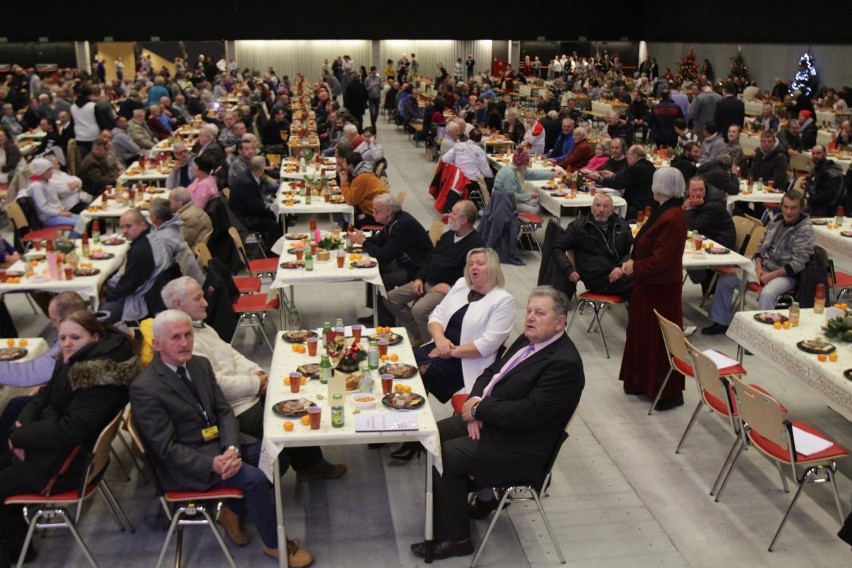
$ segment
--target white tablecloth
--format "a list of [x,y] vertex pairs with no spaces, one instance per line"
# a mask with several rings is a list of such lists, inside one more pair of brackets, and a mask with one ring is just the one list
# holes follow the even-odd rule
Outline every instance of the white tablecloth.
[[[117,219],[131,208],[129,205],[120,206],[113,200],[109,200],[107,209],[102,209],[103,196],[99,196],[94,199],[89,208],[83,210],[80,214],[74,229],[78,234],[84,233],[89,222],[95,219],[106,220],[112,222]],[[161,193],[145,194],[144,199],[148,204],[153,197],[167,198],[168,194],[165,190]],[[141,213],[148,219],[150,219],[150,215],[147,209],[144,205]],[[106,233],[107,229],[102,222],[101,231]]]
[[[115,246],[95,245],[90,242],[92,248],[101,248],[108,253],[114,253],[114,257],[106,260],[83,259],[79,239],[77,245],[77,253],[81,261],[91,262],[94,268],[100,269],[100,273],[92,276],[79,277],[75,276],[72,280],[51,280],[48,275],[47,262],[41,261],[35,268],[35,273],[33,278],[22,277],[20,283],[0,283],[0,293],[19,291],[41,291],[55,293],[60,293],[66,291],[75,291],[92,302],[93,308],[97,309],[99,302],[99,291],[110,275],[116,271],[122,264],[129,248],[127,243]],[[10,266],[8,271],[24,272],[24,259]]]
[[[43,353],[47,352],[50,348],[46,341],[42,338],[13,338],[16,347],[20,346],[21,339],[25,339],[28,343],[23,347],[27,350],[27,354],[22,358],[12,362],[17,363],[29,361],[35,359]],[[10,347],[7,343],[10,338],[0,338],[0,349]]]
[[[726,335],[777,371],[806,384],[824,397],[834,409],[840,412],[848,419],[852,420],[852,382],[844,377],[843,371],[852,367],[852,355],[849,344],[832,340],[837,347],[839,358],[836,362],[820,362],[815,355],[806,353],[795,346],[798,341],[815,338],[823,333],[821,329],[825,323],[824,315],[815,315],[811,309],[802,309],[798,328],[776,330],[773,326],[757,322],[754,318],[755,311],[741,312],[737,313],[727,331]],[[786,315],[786,309],[779,312]]]
[[829,255],[835,258],[839,257],[846,262],[852,261],[852,237],[843,236],[840,232],[845,232],[852,231],[852,219],[844,218],[840,228],[829,229],[824,225],[813,225],[816,244],[825,248]]
[[[594,198],[587,193],[577,193],[574,199],[570,199],[553,195],[547,188],[547,181],[527,181],[529,187],[538,191],[540,206],[547,211],[561,220],[563,209],[574,209],[584,207],[591,207]],[[623,217],[626,215],[627,207],[627,203],[623,198],[616,194],[611,194],[614,207],[618,209],[618,213]],[[563,188],[561,191],[568,191]]]
[[748,194],[742,193],[747,187],[747,180],[740,180],[740,193],[727,196],[727,205],[729,212],[733,211],[734,204],[737,202],[762,203],[780,203],[785,192],[770,193],[765,191],[753,191]]
[[117,179],[118,183],[125,184],[137,182],[141,182],[153,185],[163,185],[170,174],[161,172],[158,168],[150,168],[147,166],[138,173],[127,173],[139,168],[139,164],[137,160],[127,168],[129,169]]

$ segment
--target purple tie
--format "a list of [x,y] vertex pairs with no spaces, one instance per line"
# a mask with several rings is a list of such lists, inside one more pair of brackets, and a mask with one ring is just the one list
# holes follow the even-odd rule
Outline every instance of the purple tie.
[[485,388],[483,392],[483,397],[490,396],[496,384],[500,382],[506,375],[520,363],[527,358],[534,352],[535,348],[534,344],[529,344],[520,354],[520,355],[514,358],[506,365],[501,370],[498,374],[496,374]]

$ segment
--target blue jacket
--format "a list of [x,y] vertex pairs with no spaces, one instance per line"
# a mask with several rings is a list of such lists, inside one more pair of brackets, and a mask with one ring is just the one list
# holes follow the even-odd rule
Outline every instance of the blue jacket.
[[566,156],[570,153],[574,146],[574,139],[573,132],[569,135],[566,136],[561,130],[552,149],[547,155],[548,158],[554,158],[560,162],[564,160]]

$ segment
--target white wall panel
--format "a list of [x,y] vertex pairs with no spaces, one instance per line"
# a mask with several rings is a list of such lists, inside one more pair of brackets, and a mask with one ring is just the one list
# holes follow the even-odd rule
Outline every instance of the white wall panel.
[[286,74],[292,77],[299,72],[305,74],[311,82],[320,79],[323,60],[327,58],[331,61],[338,55],[349,55],[357,66],[364,65],[369,69],[372,56],[372,42],[368,40],[237,40],[235,44],[237,62],[240,68],[248,67],[252,69],[264,70],[271,65],[279,77]]
[[[761,44],[741,44],[742,54],[753,78],[761,89],[770,89],[776,76],[787,82],[792,78],[797,70],[799,57],[809,49],[815,58],[820,86],[838,87],[852,84],[852,46],[846,45]],[[738,44],[694,44],[700,65],[706,57],[714,67],[717,80],[725,77],[730,71],[730,58],[737,54]],[[648,55],[656,58],[662,74],[668,66],[676,73],[680,61],[688,48],[693,44],[648,42]]]
[[420,74],[424,76],[437,76],[437,62],[443,63],[449,74],[453,74],[455,61],[460,57],[465,61],[468,54],[472,54],[477,63],[477,72],[486,69],[490,69],[492,54],[492,40],[461,41],[457,40],[381,40],[379,51],[381,60],[375,64],[380,70],[384,69],[387,59],[398,61],[403,53],[410,54],[415,53],[420,65]]

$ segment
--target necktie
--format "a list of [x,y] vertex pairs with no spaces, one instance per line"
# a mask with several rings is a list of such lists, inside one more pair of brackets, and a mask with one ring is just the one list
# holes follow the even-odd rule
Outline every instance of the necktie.
[[185,367],[181,366],[176,369],[177,373],[187,386],[194,397],[199,407],[199,409],[208,423],[209,424],[208,416],[201,399],[200,394],[195,384],[188,375]]
[[485,388],[483,392],[483,397],[491,396],[490,395],[496,384],[500,382],[506,375],[520,363],[531,355],[532,355],[535,350],[535,346],[530,344],[516,357],[503,367],[500,372],[496,374]]

